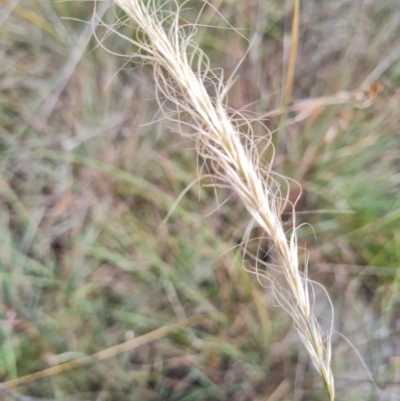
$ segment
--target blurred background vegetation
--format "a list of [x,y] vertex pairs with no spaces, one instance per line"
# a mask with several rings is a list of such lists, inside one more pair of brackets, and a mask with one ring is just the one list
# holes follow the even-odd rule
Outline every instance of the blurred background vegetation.
[[[273,296],[244,268],[240,245],[249,222],[248,213],[228,189],[217,194],[200,182],[189,189],[166,222],[161,224],[184,189],[198,178],[197,159],[191,143],[170,130],[160,117],[155,99],[151,69],[111,55],[97,45],[95,34],[102,38],[106,30],[86,23],[92,19],[93,3],[81,1],[60,2],[48,0],[0,0],[0,380],[4,382],[102,351],[101,360],[34,380],[24,380],[12,391],[32,397],[60,400],[207,400],[262,401],[293,400],[327,400],[319,379],[285,311],[274,306]],[[199,29],[197,39],[215,67],[222,67],[228,77],[247,51],[250,39],[254,43],[237,72],[238,78],[228,97],[230,106],[263,115],[277,143],[276,170],[298,181],[303,189],[297,208],[299,223],[311,223],[300,230],[300,244],[309,251],[309,276],[325,285],[335,307],[335,326],[357,349],[376,382],[375,386],[353,348],[338,334],[333,335],[333,364],[339,400],[400,400],[400,89],[400,6],[398,0],[310,0],[301,2],[299,39],[292,98],[285,118],[273,111],[281,109],[290,49],[292,0],[214,0],[202,12],[198,23],[213,26]],[[142,345],[118,353],[109,348],[166,326],[172,329],[154,341],[144,336]],[[104,42],[111,51],[124,54],[135,51],[113,34]],[[184,17],[194,22],[204,2],[189,1]],[[110,24],[115,18],[109,3],[98,3],[97,12]],[[326,315],[330,309],[324,297],[317,295],[316,312]],[[293,201],[299,194],[294,185],[289,194]],[[0,393],[0,399],[10,400],[11,394]],[[345,92],[349,99],[339,103]]]

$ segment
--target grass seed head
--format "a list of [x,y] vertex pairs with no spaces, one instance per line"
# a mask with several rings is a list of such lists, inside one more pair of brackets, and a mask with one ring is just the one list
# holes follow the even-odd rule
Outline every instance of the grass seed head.
[[[159,105],[165,116],[176,124],[183,135],[188,135],[194,138],[198,154],[213,165],[214,186],[230,186],[237,194],[254,220],[265,232],[272,241],[276,260],[274,274],[268,274],[276,299],[293,318],[294,325],[324,383],[330,399],[334,400],[334,380],[330,364],[331,360],[331,331],[324,333],[313,311],[314,295],[312,289],[313,285],[299,266],[295,219],[290,234],[286,233],[280,215],[282,201],[279,186],[271,169],[272,159],[266,164],[262,162],[250,121],[243,116],[230,110],[226,104],[225,98],[230,82],[226,83],[210,67],[210,63],[206,55],[192,39],[197,26],[188,24],[180,25],[180,6],[172,0],[163,6],[156,1],[125,0],[113,0],[122,9],[143,35],[138,39],[124,37],[140,51],[133,56],[153,65]],[[278,274],[283,277],[285,284],[281,285],[274,277]],[[214,97],[210,96],[209,85],[213,85]],[[114,26],[109,28],[121,35]],[[127,20],[121,20],[120,24],[128,24]]]

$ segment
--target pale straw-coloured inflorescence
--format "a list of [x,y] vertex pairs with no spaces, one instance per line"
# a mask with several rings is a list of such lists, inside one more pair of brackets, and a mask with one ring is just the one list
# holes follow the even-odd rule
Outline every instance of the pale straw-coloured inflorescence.
[[[281,196],[269,164],[263,163],[254,138],[250,122],[240,115],[229,109],[225,104],[225,97],[232,81],[224,84],[222,74],[218,78],[209,66],[209,60],[192,40],[196,28],[194,24],[183,24],[179,16],[179,5],[174,2],[159,3],[153,0],[113,0],[123,10],[140,33],[133,39],[120,33],[115,26],[110,29],[130,42],[138,49],[138,53],[124,56],[132,58],[137,57],[143,61],[153,65],[158,92],[158,100],[165,115],[192,134],[195,138],[199,155],[212,163],[216,186],[229,186],[237,193],[254,220],[266,233],[273,244],[276,265],[271,267],[282,274],[286,283],[284,287],[271,278],[272,287],[279,302],[292,316],[296,328],[317,370],[321,376],[330,399],[334,400],[334,380],[330,365],[331,353],[330,331],[324,333],[313,312],[314,294],[312,285],[299,267],[297,237],[293,218],[293,227],[290,233],[286,233],[280,216],[282,205]],[[123,17],[119,24],[129,24],[128,20]],[[215,93],[212,97],[209,93],[210,84]]]

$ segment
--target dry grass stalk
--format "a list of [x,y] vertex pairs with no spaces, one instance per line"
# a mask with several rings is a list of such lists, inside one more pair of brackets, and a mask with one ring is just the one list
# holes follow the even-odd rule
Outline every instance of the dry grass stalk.
[[[276,269],[283,274],[286,282],[286,290],[279,286],[273,281],[273,288],[279,302],[290,314],[294,321],[294,325],[307,349],[316,368],[322,378],[330,400],[334,400],[334,380],[330,365],[331,359],[330,332],[325,335],[313,312],[313,292],[305,274],[299,268],[298,251],[295,222],[293,217],[293,228],[288,238],[283,226],[280,215],[282,201],[270,168],[271,162],[267,167],[263,164],[254,139],[250,122],[227,108],[224,101],[231,82],[224,84],[222,74],[219,78],[211,71],[207,57],[191,39],[196,31],[195,25],[180,26],[179,5],[174,1],[168,2],[175,8],[166,10],[155,1],[127,0],[114,0],[115,4],[121,7],[143,34],[134,39],[124,36],[113,27],[109,28],[127,40],[138,48],[140,52],[128,57],[137,57],[143,61],[153,65],[160,106],[168,117],[181,127],[186,126],[186,131],[191,130],[196,141],[199,155],[213,164],[216,186],[229,186],[236,192],[257,224],[262,227],[273,242],[277,261]],[[216,94],[213,98],[209,94],[206,87],[212,84]],[[171,102],[177,110],[166,110],[167,101]],[[124,20],[120,24],[126,24],[128,20]]]
[[121,353],[129,351],[140,346],[157,340],[168,335],[174,330],[174,326],[163,326],[158,329],[109,348],[103,350],[94,354],[75,359],[34,373],[4,382],[0,384],[0,393],[6,389],[11,388],[31,382],[36,380],[45,378],[87,365],[96,362],[111,358]]

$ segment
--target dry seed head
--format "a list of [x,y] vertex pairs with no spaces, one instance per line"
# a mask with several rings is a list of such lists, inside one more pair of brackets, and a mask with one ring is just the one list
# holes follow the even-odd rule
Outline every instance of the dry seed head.
[[[313,286],[299,267],[298,250],[295,222],[293,216],[293,227],[288,239],[280,217],[280,192],[269,165],[262,165],[250,120],[228,109],[224,102],[230,82],[224,84],[223,77],[218,77],[210,68],[208,58],[191,39],[196,31],[196,26],[187,24],[183,27],[179,25],[180,6],[174,1],[167,2],[165,8],[156,1],[126,0],[114,0],[115,4],[122,8],[128,17],[145,36],[138,39],[124,37],[141,51],[133,56],[153,64],[155,81],[157,85],[159,105],[166,117],[178,124],[182,134],[191,132],[191,136],[195,139],[198,154],[214,166],[215,186],[230,186],[237,194],[257,224],[264,229],[274,246],[276,264],[270,268],[284,277],[286,285],[281,287],[272,276],[268,275],[277,300],[293,318],[295,327],[324,383],[330,399],[334,400],[334,380],[330,365],[331,359],[331,351],[330,332],[324,333],[313,312],[314,295],[312,290]],[[216,94],[213,98],[208,94],[207,87],[212,83]],[[174,105],[173,109],[166,108],[168,103]],[[122,36],[113,26],[109,28]],[[257,267],[255,273],[259,274]]]

